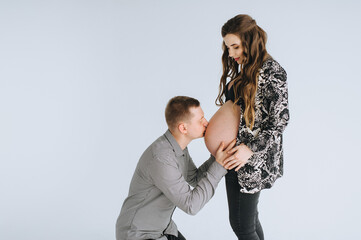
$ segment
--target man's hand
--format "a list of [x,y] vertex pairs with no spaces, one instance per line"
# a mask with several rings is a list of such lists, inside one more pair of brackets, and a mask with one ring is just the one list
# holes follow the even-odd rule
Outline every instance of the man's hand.
[[232,169],[236,167],[238,167],[234,170],[237,171],[247,163],[249,158],[253,155],[253,153],[251,149],[243,143],[238,146],[234,147],[234,148],[227,152],[227,154],[233,154],[224,160],[224,168],[228,169]]
[[235,139],[230,143],[229,144],[225,150],[224,148],[224,144],[223,140],[220,144],[219,148],[217,150],[215,157],[217,162],[223,166],[224,166],[224,160],[232,154],[227,153],[232,150],[233,150],[232,148],[236,143],[236,139]]

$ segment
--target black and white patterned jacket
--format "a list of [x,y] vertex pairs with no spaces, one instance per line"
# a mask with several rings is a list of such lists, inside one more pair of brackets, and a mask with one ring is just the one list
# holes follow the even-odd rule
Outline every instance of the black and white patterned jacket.
[[239,127],[239,133],[237,137],[237,145],[244,142],[254,153],[247,164],[238,171],[238,181],[241,187],[241,192],[246,193],[255,193],[266,188],[271,188],[276,179],[283,175],[283,157],[282,134],[289,121],[287,78],[286,71],[281,67],[279,63],[272,59],[268,59],[263,64],[260,70],[258,81],[258,86],[255,101],[255,122],[252,131],[247,127],[243,116],[244,104],[240,103],[241,109],[241,119]]

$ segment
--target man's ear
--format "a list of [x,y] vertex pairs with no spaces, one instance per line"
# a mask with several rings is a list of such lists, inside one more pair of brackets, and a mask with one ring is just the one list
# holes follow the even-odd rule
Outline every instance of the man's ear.
[[187,127],[185,123],[180,123],[178,126],[178,130],[183,134],[187,134]]

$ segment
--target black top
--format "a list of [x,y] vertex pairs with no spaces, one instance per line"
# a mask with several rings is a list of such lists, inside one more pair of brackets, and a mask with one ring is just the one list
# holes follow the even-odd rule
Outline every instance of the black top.
[[[229,81],[226,85],[225,90],[225,98],[226,98],[225,102],[228,102],[226,101],[231,100],[233,103],[235,100],[235,96],[233,87],[234,85],[233,83],[231,87],[228,91],[229,86],[228,88],[228,86],[230,82]],[[244,101],[243,100],[241,97],[237,103],[237,105],[242,105],[240,104]]]

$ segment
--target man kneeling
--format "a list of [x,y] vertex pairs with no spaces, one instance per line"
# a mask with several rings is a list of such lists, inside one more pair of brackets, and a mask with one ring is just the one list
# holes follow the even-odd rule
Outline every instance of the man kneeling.
[[225,150],[222,142],[214,157],[212,156],[197,169],[188,152],[187,146],[192,140],[203,137],[208,123],[200,106],[199,101],[193,98],[182,96],[172,98],[168,103],[165,112],[168,130],[148,147],[140,158],[131,182],[128,196],[124,202],[116,224],[116,240],[137,240],[141,239],[174,240],[185,240],[175,224],[171,218],[176,206],[191,215],[195,215],[209,200],[214,194],[218,183],[227,171],[222,165],[224,159],[228,156],[227,152],[236,144],[234,140]]

